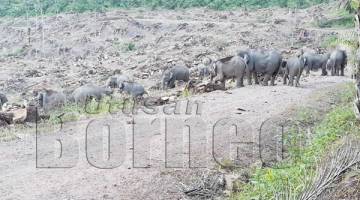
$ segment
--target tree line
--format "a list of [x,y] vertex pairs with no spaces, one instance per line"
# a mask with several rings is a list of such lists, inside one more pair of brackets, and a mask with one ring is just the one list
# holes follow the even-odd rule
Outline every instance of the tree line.
[[303,8],[321,3],[328,3],[330,0],[0,0],[0,16],[22,16],[27,15],[31,16],[43,14],[55,14],[65,12],[74,12],[97,11],[104,11],[111,8],[126,8],[143,7],[155,9],[158,8],[172,9],[198,7],[207,7],[213,9],[222,10],[240,7],[255,8],[262,8],[274,6],[282,7]]

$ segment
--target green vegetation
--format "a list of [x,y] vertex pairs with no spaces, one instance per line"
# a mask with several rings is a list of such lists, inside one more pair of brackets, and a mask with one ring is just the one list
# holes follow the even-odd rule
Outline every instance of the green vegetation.
[[49,122],[57,124],[63,122],[63,123],[67,122],[76,121],[84,117],[88,117],[89,116],[105,114],[114,113],[118,112],[123,109],[130,110],[133,106],[133,101],[129,99],[113,99],[109,98],[105,98],[99,102],[93,100],[87,103],[86,106],[80,106],[73,104],[69,104],[59,110],[51,112]]
[[[282,162],[271,168],[256,168],[248,184],[242,186],[241,192],[233,194],[232,199],[299,199],[300,194],[313,179],[316,174],[316,167],[319,160],[323,158],[339,138],[349,134],[359,135],[360,131],[356,123],[355,117],[350,103],[354,95],[354,90],[353,86],[349,85],[344,88],[344,92],[338,96],[342,103],[328,114],[326,116],[319,125],[315,126],[314,130],[311,136],[308,140],[308,145],[302,146],[297,144],[306,133],[300,133],[296,131],[290,133],[287,142],[289,141],[288,158]],[[311,113],[305,112],[300,115],[299,121],[304,120],[308,123]]]
[[348,11],[344,9],[336,9],[332,11],[331,10],[331,15],[329,18],[325,18],[321,19],[313,24],[313,25],[318,27],[321,28],[341,28],[350,29],[354,27],[355,25],[354,18],[353,14]]
[[338,44],[338,37],[334,35],[330,35],[332,36],[327,36],[329,37],[325,38],[321,45],[321,47],[326,48],[336,47]]
[[123,43],[116,41],[112,43],[112,45],[117,51],[122,52],[126,52],[135,51],[136,49],[136,48],[135,44],[130,42],[128,43]]
[[124,50],[127,51],[132,51],[136,50],[136,47],[134,43],[126,43],[124,46]]
[[71,0],[73,1],[65,0],[0,0],[0,16],[20,16],[27,15],[32,16],[44,14],[53,14],[67,12],[103,11],[112,8],[129,8],[138,7],[161,8],[171,9],[197,7],[208,7],[214,9],[230,9],[238,7],[261,8],[274,6],[285,7],[291,7],[302,8],[321,3],[328,3],[330,0],[266,0],[268,1],[260,0],[117,0],[119,1],[111,0]]
[[0,54],[0,58],[13,57],[23,56],[26,50],[26,46],[25,46],[21,48],[16,48],[12,50],[7,52],[5,51],[1,53]]
[[317,24],[318,27],[323,28],[353,28],[355,24],[354,23],[354,19],[353,15],[349,14],[348,15],[332,19],[328,19],[320,21]]

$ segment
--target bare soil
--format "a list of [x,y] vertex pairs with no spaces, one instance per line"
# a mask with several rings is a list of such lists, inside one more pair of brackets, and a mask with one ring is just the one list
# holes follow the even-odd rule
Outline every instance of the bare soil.
[[[41,18],[21,19],[0,19],[0,47],[2,51],[0,70],[0,85],[9,96],[10,102],[20,102],[24,99],[31,99],[31,92],[39,87],[49,87],[55,89],[71,90],[82,84],[92,82],[101,85],[117,69],[134,77],[135,80],[145,85],[151,95],[164,92],[151,89],[159,80],[162,70],[170,66],[183,63],[189,67],[199,64],[205,55],[214,59],[233,54],[239,49],[250,46],[255,47],[276,48],[287,56],[304,46],[315,48],[319,46],[324,37],[335,34],[344,30],[311,28],[311,22],[320,15],[327,15],[326,8],[314,7],[310,9],[291,12],[287,9],[267,9],[250,12],[239,10],[222,12],[203,9],[195,9],[174,11],[120,10],[103,13],[65,14]],[[86,128],[91,119],[71,123],[64,126],[63,134],[76,139],[78,147],[63,148],[68,152],[72,152],[67,164],[77,160],[75,167],[64,169],[50,169],[36,168],[36,144],[34,127],[15,131],[17,139],[0,143],[0,194],[2,199],[187,199],[182,190],[182,183],[186,184],[202,174],[217,168],[212,156],[212,125],[224,118],[233,118],[243,120],[240,136],[243,140],[240,163],[244,168],[259,165],[259,156],[257,152],[258,130],[266,119],[284,116],[300,107],[311,107],[314,102],[314,94],[323,94],[316,101],[325,102],[321,105],[330,107],[334,94],[339,92],[339,86],[351,81],[350,77],[322,77],[318,72],[302,78],[301,87],[297,88],[285,86],[280,82],[274,87],[253,86],[190,96],[188,100],[204,102],[201,117],[207,128],[195,133],[193,163],[197,164],[204,160],[206,169],[189,169],[187,159],[189,157],[188,140],[185,133],[182,137],[171,132],[165,136],[165,119],[185,120],[196,115],[185,115],[185,106],[181,106],[181,114],[168,116],[160,112],[155,115],[147,115],[141,112],[137,115],[118,114],[113,117],[125,126],[126,134],[126,143],[114,151],[126,152],[124,161],[119,167],[112,169],[99,169],[89,164],[85,149]],[[133,168],[133,158],[132,121],[138,123],[140,118],[151,120],[159,118],[160,122],[159,130],[152,132],[145,126],[138,126],[137,130],[141,137],[136,140],[135,150],[143,150],[151,156],[151,160],[145,159],[135,160],[148,168],[141,169]],[[103,147],[97,143],[100,139],[95,136],[88,138],[94,154],[102,154]],[[166,150],[172,154],[167,161],[182,168],[165,168],[165,143],[169,145]],[[47,164],[52,164],[52,152],[39,151],[38,159],[49,158]],[[40,136],[40,141],[49,142],[54,138],[50,130]],[[226,136],[217,138],[220,146],[227,145],[230,139]],[[54,144],[50,143],[40,147],[52,151]],[[146,148],[149,139],[145,136],[150,133],[151,149]],[[30,27],[30,45],[28,41],[28,27]],[[301,37],[303,30],[307,32],[306,37]],[[93,132],[102,130],[98,127],[94,127]],[[205,144],[206,150],[201,149],[201,144]]]

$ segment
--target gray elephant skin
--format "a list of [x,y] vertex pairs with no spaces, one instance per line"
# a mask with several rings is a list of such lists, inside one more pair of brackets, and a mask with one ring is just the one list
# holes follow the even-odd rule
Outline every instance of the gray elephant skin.
[[[284,73],[283,78],[283,82],[285,86],[287,83],[287,79],[289,79],[289,85],[292,86],[298,87],[300,84],[300,79],[303,72],[307,64],[307,61],[305,57],[301,56],[295,56],[290,58],[286,61],[283,61]],[[295,86],[294,83],[294,79],[295,81]],[[296,77],[296,81],[295,79]]]
[[211,74],[211,70],[210,68],[212,67],[208,66],[202,64],[198,66],[198,71],[200,79],[204,80],[203,79],[210,76]]
[[4,104],[8,102],[8,100],[5,94],[1,93],[0,94],[0,110]]
[[108,96],[112,94],[112,90],[109,88],[102,87],[93,85],[89,84],[91,85],[85,85],[78,88],[72,93],[72,96],[76,104],[85,104],[87,100],[92,99],[96,99],[94,100],[100,101],[104,96]]
[[281,54],[274,50],[253,49],[250,49],[246,50],[242,50],[238,52],[238,55],[242,57],[243,58],[248,60],[248,67],[246,71],[247,75],[248,83],[250,86],[252,83],[252,77],[254,77],[256,85],[257,84],[259,83],[258,78],[258,74],[260,74],[264,76],[263,80],[262,81],[264,86],[268,85],[269,80],[271,80],[271,85],[274,86],[276,77],[281,67],[282,59],[282,58]]
[[176,66],[174,67],[169,69],[164,72],[162,78],[162,85],[163,89],[172,88],[176,87],[175,86],[175,81],[181,81],[188,82],[190,78],[190,72],[188,68],[183,66]]
[[137,83],[131,82],[123,82],[120,87],[120,90],[127,93],[128,94],[134,97],[141,97],[145,94],[146,94],[145,88],[141,85]]
[[311,52],[305,52],[304,54],[303,52],[303,57],[306,58],[307,61],[306,74],[310,74],[310,71],[316,71],[320,69],[322,70],[322,76],[326,76],[328,74],[326,69],[326,65],[330,55],[328,54],[318,54]]
[[239,56],[230,56],[232,57],[227,57],[219,60],[213,63],[213,66],[211,74],[211,80],[215,79],[214,80],[215,82],[220,81],[223,88],[225,88],[225,81],[229,79],[236,79],[237,83],[236,86],[239,87],[243,87],[244,85],[243,80],[246,72],[247,64],[247,60]]
[[39,103],[40,108],[41,108],[46,112],[48,112],[52,110],[61,108],[62,107],[66,104],[66,95],[62,92],[60,92],[52,90],[45,90],[41,92],[39,92],[37,99]]
[[106,82],[106,86],[110,87],[111,88],[119,88],[122,83],[125,82],[129,82],[130,80],[130,78],[128,76],[120,74],[117,75],[116,75],[109,77],[109,78]]
[[338,75],[344,76],[344,70],[347,64],[347,55],[346,51],[342,50],[336,50],[332,52],[326,66],[327,69],[331,70],[331,75],[334,76],[340,76]]

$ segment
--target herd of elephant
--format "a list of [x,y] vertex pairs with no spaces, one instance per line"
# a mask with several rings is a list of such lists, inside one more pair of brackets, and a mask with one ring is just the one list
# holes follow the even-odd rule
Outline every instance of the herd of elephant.
[[[162,73],[161,86],[163,89],[176,88],[176,81],[189,82],[191,75],[195,74],[202,79],[206,77],[210,78],[211,82],[219,82],[225,89],[225,81],[231,79],[236,80],[236,87],[244,87],[244,77],[250,86],[253,78],[257,85],[261,83],[266,87],[270,80],[270,85],[275,85],[275,80],[278,75],[282,75],[284,84],[295,86],[299,86],[300,82],[300,77],[305,69],[307,74],[312,70],[322,70],[322,75],[327,75],[330,69],[331,75],[344,76],[344,69],[347,64],[347,55],[345,51],[337,49],[327,54],[318,54],[315,52],[310,52],[302,51],[296,55],[288,59],[283,59],[282,55],[274,50],[252,49],[238,51],[236,55],[213,61],[208,58],[204,59],[202,64],[196,67],[190,69],[184,66],[175,66],[166,70]],[[99,86],[92,84],[83,85],[74,90],[70,95],[66,95],[62,92],[46,89],[35,94],[37,101],[37,105],[47,112],[63,106],[69,102],[73,102],[77,104],[85,104],[89,98],[99,101],[104,97],[113,94],[115,88],[136,98],[141,97],[146,93],[144,86],[131,80],[127,75],[121,74],[117,74],[108,78],[105,86]],[[5,95],[0,93],[0,107],[8,101]]]
[[[332,76],[344,76],[344,70],[347,63],[347,56],[346,51],[337,49],[327,54],[318,54],[312,51],[304,52],[303,50],[296,55],[287,59],[283,59],[282,55],[278,52],[274,50],[253,49],[244,50],[238,51],[236,55],[227,57],[216,61],[212,61],[209,59],[205,59],[202,65],[197,70],[200,77],[210,76],[212,81],[216,82],[220,82],[224,88],[226,80],[235,78],[237,87],[244,87],[244,78],[247,78],[248,85],[252,85],[252,79],[254,78],[255,84],[259,84],[261,81],[262,85],[267,86],[270,80],[270,85],[275,85],[275,80],[278,75],[282,75],[284,84],[287,85],[299,87],[301,75],[305,69],[308,75],[311,71],[316,71],[321,69],[323,77],[324,76],[328,75],[328,70],[330,70]],[[185,81],[185,82],[189,81],[189,70],[185,67],[177,66],[165,72],[163,78],[163,88],[169,87],[171,88],[176,87],[174,83],[176,80]],[[259,81],[259,76],[261,80]]]

